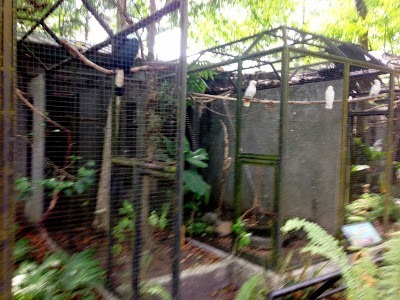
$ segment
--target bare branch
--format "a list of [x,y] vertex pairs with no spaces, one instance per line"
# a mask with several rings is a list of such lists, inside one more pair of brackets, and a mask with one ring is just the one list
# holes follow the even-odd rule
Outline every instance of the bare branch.
[[143,71],[148,71],[165,70],[176,66],[174,65],[176,64],[162,64],[162,63],[157,65],[155,64],[149,64],[142,66],[136,67],[132,67],[130,68],[130,72],[133,73]]
[[109,75],[115,74],[114,73],[114,71],[102,67],[96,64],[90,60],[76,49],[76,48],[71,45],[65,40],[61,40],[61,45],[65,47],[70,54],[74,57],[79,59],[80,60],[86,65],[93,68],[98,71],[104,74]]
[[108,0],[115,6],[116,6],[118,13],[124,17],[126,21],[127,24],[132,25],[133,23],[133,18],[123,9],[119,3],[113,0]]
[[[91,67],[100,72],[107,75],[111,75],[115,74],[114,70],[110,70],[100,66],[96,64],[90,60],[76,49],[76,48],[71,45],[65,40],[61,40],[61,45],[65,47],[72,56],[77,58],[85,64],[90,67]],[[142,66],[136,67],[132,67],[130,70],[131,73],[139,72],[143,71],[147,71],[164,70],[175,67],[177,65],[174,63],[155,62]]]
[[227,127],[226,126],[222,120],[220,120],[220,124],[221,124],[223,130],[224,140],[224,156],[222,172],[221,179],[220,183],[221,187],[218,204],[217,213],[219,215],[220,215],[222,211],[222,207],[225,196],[226,186],[226,181],[227,173],[231,164],[232,160],[229,156],[229,143]]
[[17,97],[35,113],[42,117],[47,122],[58,128],[62,131],[66,133],[67,145],[67,149],[65,155],[64,163],[64,167],[69,165],[69,158],[71,154],[72,142],[71,134],[70,130],[66,128],[57,122],[51,119],[39,110],[29,102],[29,100],[24,97],[25,92],[24,94],[21,90],[17,89],[16,88],[16,93]]

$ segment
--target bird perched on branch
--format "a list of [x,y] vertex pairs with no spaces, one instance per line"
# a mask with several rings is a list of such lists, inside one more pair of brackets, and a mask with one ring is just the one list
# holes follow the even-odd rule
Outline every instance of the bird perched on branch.
[[250,99],[253,99],[257,91],[256,87],[257,81],[253,80],[252,79],[249,83],[249,84],[245,91],[243,99],[244,100],[244,104],[243,104],[245,107],[249,107],[250,105]]
[[328,86],[325,92],[325,103],[326,101],[325,108],[328,109],[332,109],[333,107],[333,103],[335,95],[335,93],[333,87],[334,86],[330,86],[332,85]]
[[124,87],[123,89],[124,81],[124,74],[130,72],[130,69],[133,65],[138,53],[139,47],[139,41],[135,38],[130,39],[125,36],[118,36],[115,41],[113,49],[112,58],[112,66],[116,71],[116,86],[115,90],[116,96],[122,96],[124,93]]
[[[376,79],[375,78],[374,83],[370,90],[369,96],[371,97],[375,96],[375,97],[379,96],[379,94],[381,90],[381,84],[380,80]],[[374,98],[373,100],[369,100],[369,103],[372,104],[374,103]]]

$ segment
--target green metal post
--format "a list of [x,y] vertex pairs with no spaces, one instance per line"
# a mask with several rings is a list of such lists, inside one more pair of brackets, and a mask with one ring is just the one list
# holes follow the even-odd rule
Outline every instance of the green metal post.
[[284,154],[288,130],[288,109],[289,87],[289,81],[290,71],[289,67],[290,54],[287,42],[287,31],[285,26],[283,28],[284,47],[282,51],[281,85],[280,92],[280,112],[279,135],[279,154],[280,160],[277,177],[278,177],[276,189],[277,192],[275,197],[274,210],[276,217],[273,244],[274,253],[273,254],[273,264],[277,264],[277,259],[280,255],[281,249],[281,234],[280,229],[282,225],[282,205],[285,200],[285,190],[282,181],[285,177],[286,172],[284,164],[285,163]]
[[393,147],[393,141],[394,119],[394,72],[391,72],[390,74],[389,91],[390,89],[389,96],[388,110],[389,114],[388,117],[387,140],[387,150],[385,172],[385,188],[386,186],[385,194],[385,198],[384,217],[383,221],[384,233],[387,233],[389,229],[389,218],[391,202],[391,192],[392,170],[393,156],[394,152]]
[[[240,59],[238,62],[238,75],[236,88],[237,88],[236,114],[236,137],[234,151],[234,217],[234,221],[240,216],[242,201],[241,202],[242,194],[242,163],[240,158],[241,150],[241,135],[242,113],[242,83],[243,79],[242,68],[242,62]],[[237,237],[233,236],[232,247],[232,251],[235,251],[234,246],[234,240]]]
[[181,250],[181,239],[185,238],[182,234],[181,229],[183,222],[183,199],[184,195],[183,184],[183,177],[185,160],[184,159],[184,147],[186,111],[187,69],[187,41],[188,19],[188,0],[180,0],[180,28],[181,32],[180,39],[180,51],[178,81],[180,84],[180,91],[178,109],[178,131],[177,172],[177,199],[175,207],[174,249],[174,253],[172,271],[172,291],[174,299],[178,300],[181,299],[180,286],[180,272]]
[[344,65],[343,80],[343,90],[342,113],[341,154],[340,172],[339,179],[339,192],[338,215],[338,228],[344,224],[344,212],[345,206],[348,202],[349,196],[349,185],[348,162],[348,127],[348,98],[349,94],[350,72],[350,65],[347,61]]

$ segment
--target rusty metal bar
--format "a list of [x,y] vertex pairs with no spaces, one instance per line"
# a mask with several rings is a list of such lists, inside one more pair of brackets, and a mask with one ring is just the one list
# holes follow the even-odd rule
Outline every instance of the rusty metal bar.
[[153,14],[143,19],[121,31],[117,33],[111,38],[109,38],[87,50],[86,53],[90,53],[95,52],[108,45],[112,43],[113,39],[121,36],[125,36],[130,34],[140,29],[145,27],[150,24],[158,21],[167,14],[176,10],[180,7],[180,1],[174,1],[169,4],[164,6],[164,7]]
[[59,44],[60,46],[61,42],[57,35],[46,25],[44,21],[40,21],[40,23],[43,28],[57,43],[58,44]]
[[14,236],[14,214],[15,216],[13,185],[13,143],[12,143],[15,113],[13,107],[14,103],[15,61],[15,40],[14,30],[15,2],[12,0],[3,0],[0,23],[1,37],[2,39],[0,53],[0,67],[2,68],[0,86],[1,84],[0,111],[0,139],[1,143],[0,150],[0,195],[1,199],[0,222],[0,299],[12,299],[12,294],[11,283],[12,279],[13,267],[12,252]]
[[56,2],[45,14],[36,24],[32,26],[30,30],[21,38],[20,42],[24,41],[40,24],[49,16],[61,5],[64,0],[57,0]]
[[[153,14],[143,19],[123,30],[117,33],[111,37],[100,43],[91,47],[81,54],[87,55],[95,52],[111,44],[114,39],[121,36],[125,36],[138,30],[145,27],[153,22],[157,22],[158,21],[167,14],[176,10],[180,7],[180,1],[175,0],[169,4],[164,6],[164,7]],[[64,60],[57,64],[56,64],[49,68],[49,70],[53,70],[58,68],[62,66],[66,63],[73,59],[73,56]]]

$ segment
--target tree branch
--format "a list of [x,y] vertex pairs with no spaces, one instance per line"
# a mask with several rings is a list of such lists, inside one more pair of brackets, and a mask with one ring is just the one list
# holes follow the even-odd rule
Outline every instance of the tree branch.
[[223,203],[225,195],[226,185],[226,181],[227,173],[231,164],[232,160],[229,156],[229,143],[227,127],[226,126],[222,120],[220,120],[220,124],[221,124],[223,130],[224,140],[224,156],[222,172],[220,184],[221,184],[221,188],[219,198],[217,212],[218,215],[221,215]]
[[72,142],[71,134],[70,130],[66,128],[57,122],[53,120],[40,111],[34,106],[30,103],[28,99],[25,98],[22,91],[17,88],[16,90],[16,94],[19,99],[26,105],[35,113],[42,117],[45,121],[49,123],[66,133],[67,144],[67,148],[64,161],[64,169],[69,163],[69,158],[71,154]]
[[61,45],[65,47],[70,54],[74,57],[79,59],[80,60],[86,65],[93,68],[98,71],[104,74],[109,75],[115,74],[114,73],[114,71],[102,67],[96,64],[90,60],[76,49],[76,48],[71,45],[65,40],[61,40]]
[[[107,69],[98,65],[90,60],[76,49],[75,47],[71,45],[65,40],[61,40],[61,45],[65,47],[70,54],[74,57],[82,61],[86,65],[93,68],[98,71],[106,75],[111,75],[115,74],[114,70]],[[146,65],[137,67],[131,67],[130,70],[131,73],[146,71],[165,70],[176,66],[176,63],[155,62],[151,62]]]

